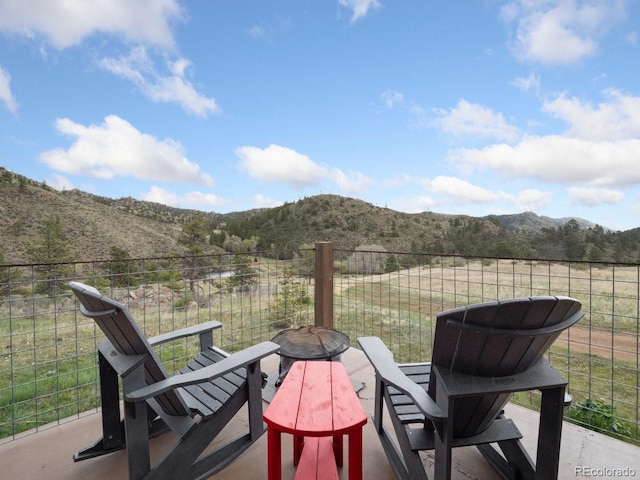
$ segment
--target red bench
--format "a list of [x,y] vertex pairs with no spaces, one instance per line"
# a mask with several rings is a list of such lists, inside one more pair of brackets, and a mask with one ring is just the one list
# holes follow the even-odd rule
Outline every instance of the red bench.
[[322,480],[339,480],[338,471],[333,446],[332,437],[306,437],[297,469],[294,480],[307,480],[311,479]]

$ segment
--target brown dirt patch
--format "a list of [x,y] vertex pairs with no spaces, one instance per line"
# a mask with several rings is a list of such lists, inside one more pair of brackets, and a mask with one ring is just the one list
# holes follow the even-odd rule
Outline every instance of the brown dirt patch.
[[596,355],[606,358],[616,360],[622,360],[632,362],[638,362],[639,339],[638,335],[633,332],[615,332],[604,330],[583,328],[577,326],[562,333],[557,342],[569,342],[571,350],[581,353]]

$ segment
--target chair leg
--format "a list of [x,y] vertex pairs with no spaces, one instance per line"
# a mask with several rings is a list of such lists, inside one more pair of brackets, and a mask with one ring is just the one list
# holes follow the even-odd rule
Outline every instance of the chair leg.
[[[125,429],[127,445],[127,450],[130,480],[140,480],[148,474],[150,470],[149,435],[149,430],[147,418],[148,408],[146,402],[129,402],[125,400],[124,404],[125,424]],[[143,387],[145,383],[144,365],[142,363],[140,366],[122,378],[124,392],[131,391]]]
[[247,403],[249,422],[249,430],[251,438],[255,441],[263,434],[265,429],[263,420],[262,397],[262,376],[259,362],[248,365],[246,369],[247,375],[248,400]]
[[[179,438],[173,448],[149,473],[145,480],[156,480],[193,479],[208,478],[227,465],[253,444],[257,438],[265,432],[261,414],[262,403],[261,394],[261,376],[259,368],[248,369],[247,380],[248,384],[236,391],[223,407],[213,416],[201,419],[197,425]],[[258,416],[260,429],[256,426],[253,431],[237,437],[223,445],[219,446],[212,450],[204,451],[246,403],[249,403],[249,424],[258,424],[255,420]],[[259,405],[255,404],[253,408],[253,421],[251,417],[251,390],[254,390],[254,398],[259,400]]]
[[[383,425],[384,411],[384,397],[385,385],[378,376],[376,371],[375,386],[375,392],[372,423],[377,433],[388,460],[397,478],[402,480],[409,478],[406,466],[395,444],[392,442],[388,433]],[[391,418],[393,421],[393,414]]]
[[[543,390],[540,410],[537,455],[535,465],[520,441],[516,439],[508,441],[499,442],[499,446],[506,458],[506,462],[492,461],[492,446],[478,446],[478,448],[496,469],[506,478],[515,478],[527,480],[556,480],[558,476],[563,413],[565,402],[565,386]],[[509,469],[510,476],[506,476]]]
[[452,448],[452,438],[451,429],[445,424],[435,425],[434,439],[435,437],[434,468],[434,480],[451,480]]
[[[498,446],[502,452],[502,454],[491,444],[480,444],[476,445],[477,448],[497,473],[505,480],[535,480],[535,464],[518,438],[514,438],[509,440],[499,441]],[[497,419],[504,419],[504,411],[499,414]]]
[[[504,459],[491,445],[478,445],[478,448],[485,457],[498,473],[508,480],[514,479],[533,480],[536,478],[534,463],[519,439],[510,440],[497,443],[504,454]],[[487,453],[491,451],[495,452],[495,456],[493,462],[491,456]]]
[[564,409],[564,400],[565,386],[556,388],[543,390],[540,412],[540,417],[536,465],[536,479],[540,480],[557,479],[558,474],[561,440],[562,424]]
[[449,423],[456,415],[454,399],[447,396],[445,389],[440,376],[436,376],[436,403],[447,412],[448,420],[445,422],[434,424],[435,455],[434,466],[434,474],[435,480],[451,480],[451,470],[453,439],[452,427]]
[[391,400],[384,383],[378,381],[376,389],[376,396],[374,410],[374,423],[384,450],[395,474],[399,479],[422,480],[428,480],[425,469],[418,451],[413,451],[408,437],[407,426],[403,424],[393,412],[390,412],[390,417],[396,436],[398,446],[396,446],[383,424],[383,399],[389,409],[393,409]]
[[[507,461],[505,457],[513,458],[511,454],[503,456],[490,444],[480,444],[475,446],[483,456],[501,478],[505,480],[510,480],[530,478],[525,475],[521,474],[521,470],[516,469],[512,461]],[[506,446],[502,443],[508,443],[507,441],[499,444],[501,449],[504,452],[509,450],[509,446]]]
[[101,351],[98,351],[98,358],[101,404],[102,436],[95,444],[80,451],[74,455],[74,461],[78,461],[85,460],[123,449],[126,447],[124,427],[121,419],[119,391],[118,375],[114,368],[108,362]]
[[125,439],[124,430],[121,421],[118,382],[118,375],[105,358],[101,352],[99,352],[99,366],[101,397],[102,422],[103,432],[103,444],[106,450],[123,448],[125,444]]

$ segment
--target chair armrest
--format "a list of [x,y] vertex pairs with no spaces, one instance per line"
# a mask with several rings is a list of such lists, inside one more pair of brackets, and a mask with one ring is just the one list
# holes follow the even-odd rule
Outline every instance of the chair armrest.
[[446,397],[461,397],[488,394],[513,393],[518,391],[541,390],[555,388],[566,388],[567,382],[557,370],[551,366],[547,359],[543,357],[530,368],[521,373],[499,377],[479,376],[450,371],[445,368],[440,368],[436,365],[432,365],[431,372],[437,381],[437,388],[443,388]]
[[144,387],[126,394],[124,399],[130,402],[137,402],[144,401],[173,389],[210,381],[216,378],[238,369],[257,362],[261,359],[278,351],[280,346],[270,341],[266,341],[239,351],[220,361],[201,369],[182,374],[179,374],[172,377]]
[[217,321],[210,321],[192,326],[180,329],[174,331],[148,338],[148,341],[151,346],[178,339],[205,333],[221,327],[221,323]]
[[428,394],[425,390],[406,376],[398,367],[394,360],[393,355],[385,344],[377,337],[361,337],[357,340],[363,351],[375,369],[376,375],[384,384],[392,386],[410,397],[414,402],[420,411],[430,420],[437,423],[441,423],[447,421],[447,414]]

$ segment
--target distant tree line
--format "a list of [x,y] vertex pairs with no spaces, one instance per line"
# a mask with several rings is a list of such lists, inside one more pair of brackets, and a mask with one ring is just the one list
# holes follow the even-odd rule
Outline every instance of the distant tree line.
[[[443,226],[442,221],[431,225],[431,233],[418,235],[411,239],[409,247],[398,257],[378,243],[366,243],[366,234],[361,245],[355,246],[344,260],[343,267],[345,273],[377,274],[428,263],[431,255],[456,255],[493,258],[536,258],[561,261],[620,262],[635,263],[640,261],[640,229],[623,232],[611,232],[600,226],[584,229],[573,219],[562,226],[545,228],[538,232],[514,231],[502,228],[495,219],[490,221],[468,217],[451,217]],[[245,288],[254,281],[253,257],[259,252],[267,252],[279,259],[298,259],[300,275],[313,275],[313,245],[296,241],[305,228],[333,228],[342,221],[344,228],[349,231],[366,224],[370,219],[352,216],[345,220],[340,219],[338,206],[326,199],[309,199],[302,210],[294,210],[290,203],[278,208],[266,209],[247,216],[220,220],[197,211],[184,219],[177,245],[182,249],[179,255],[182,268],[181,278],[187,278],[193,291],[197,281],[213,271],[235,271],[228,284]],[[38,293],[53,295],[73,273],[68,270],[74,258],[62,224],[57,217],[44,221],[39,235],[27,249],[28,258],[35,266]],[[163,274],[158,266],[147,265],[142,268],[133,264],[130,253],[122,246],[112,245],[109,254],[109,260],[105,265],[105,272],[110,286],[131,286],[132,282],[144,281],[138,271],[144,271],[147,279],[151,276],[175,282],[175,263],[165,270],[174,272]],[[407,220],[390,219],[384,231],[371,231],[379,238],[397,238],[407,226]],[[0,271],[0,295],[6,295],[16,278],[8,278],[8,269],[3,267]],[[14,183],[25,178],[0,169],[0,183]],[[212,252],[230,254],[218,256],[215,265],[211,264]],[[4,262],[4,253],[0,248],[0,267]],[[430,222],[414,217],[411,222]]]

